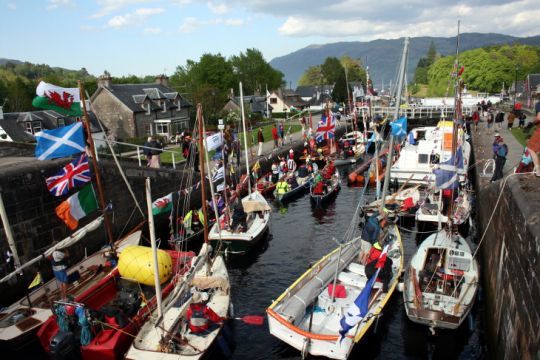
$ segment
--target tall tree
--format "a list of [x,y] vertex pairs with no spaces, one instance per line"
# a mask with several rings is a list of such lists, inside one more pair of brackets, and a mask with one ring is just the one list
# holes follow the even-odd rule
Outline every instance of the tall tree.
[[254,94],[256,91],[264,95],[266,86],[270,89],[275,89],[280,87],[283,82],[283,73],[272,68],[266,61],[260,51],[256,49],[247,49],[245,53],[241,52],[238,56],[232,56],[230,61],[237,76],[238,76],[238,80],[242,81],[245,94]]

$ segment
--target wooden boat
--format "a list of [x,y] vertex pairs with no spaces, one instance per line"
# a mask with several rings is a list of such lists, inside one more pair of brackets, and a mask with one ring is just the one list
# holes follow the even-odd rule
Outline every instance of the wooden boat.
[[343,148],[343,144],[347,141],[351,144],[352,156],[345,156],[342,151],[333,161],[335,166],[341,166],[353,164],[357,162],[365,152],[365,147],[364,143],[365,141],[363,132],[358,131],[354,131],[344,134],[338,142],[341,148]]
[[226,219],[231,217],[225,212],[220,218],[221,232],[217,222],[211,229],[209,233],[209,241],[213,248],[221,247],[221,249],[227,253],[234,254],[243,254],[256,245],[263,237],[268,229],[268,225],[271,209],[263,195],[258,192],[253,192],[241,200],[244,210],[247,214],[247,229],[241,232],[236,229],[232,229]]
[[325,204],[336,196],[337,196],[341,186],[340,181],[340,177],[339,172],[336,171],[333,175],[331,179],[328,180],[328,184],[325,187],[326,191],[322,194],[313,194],[313,183],[310,187],[310,200],[313,205],[317,207],[321,206]]
[[461,235],[443,230],[431,235],[422,242],[411,260],[410,264],[405,273],[404,289],[403,293],[405,309],[408,317],[411,321],[434,328],[455,329],[462,323],[471,310],[474,303],[478,287],[479,275],[478,265],[472,254],[471,245]]
[[[35,335],[39,327],[53,315],[51,309],[54,302],[60,299],[61,295],[59,283],[54,278],[3,310],[0,314],[0,348],[13,351],[36,339]],[[93,254],[67,269],[67,273],[73,278],[78,278],[68,285],[67,295],[76,297],[84,292],[96,282],[104,278],[112,269],[107,267],[108,258],[106,254],[110,251],[110,248],[104,248]],[[125,246],[138,244],[141,236],[141,231],[136,231],[116,243],[116,250],[119,254]],[[52,253],[56,247],[52,247],[42,256],[45,257]],[[101,217],[93,221],[99,225],[103,218]],[[81,229],[84,233],[87,229]]]
[[[373,157],[359,165],[357,168],[348,175],[348,184],[351,185],[364,184],[365,179],[364,174],[367,169],[371,166],[371,163],[375,161],[375,157]],[[389,150],[387,148],[379,153],[379,157],[385,156]],[[384,173],[380,167],[379,178],[383,172]],[[373,177],[373,184],[376,184],[376,179]],[[371,185],[371,178],[370,183]]]
[[[300,351],[303,355],[323,356],[334,359],[346,359],[355,344],[362,340],[396,289],[403,265],[403,249],[400,236],[396,226],[392,225],[389,230],[392,235],[389,244],[388,257],[393,260],[392,277],[387,292],[383,292],[381,283],[376,282],[371,292],[368,314],[340,341],[339,331],[341,327],[340,322],[346,312],[362,291],[368,281],[364,271],[364,265],[359,261],[360,255],[368,253],[372,245],[358,237],[334,250],[316,263],[290,286],[267,310],[270,333]],[[333,284],[337,268],[337,285],[344,286],[346,297],[332,299],[328,286]]]
[[[121,277],[118,267],[85,291],[72,300],[58,301],[54,303],[55,315],[50,317],[38,331],[37,335],[42,346],[52,357],[61,355],[73,358],[81,357],[86,360],[120,359],[127,350],[129,346],[140,327],[156,306],[156,299],[153,287],[144,285]],[[167,251],[173,261],[173,269],[177,270],[173,279],[163,289],[162,294],[164,298],[170,293],[179,277],[189,269],[189,264],[194,254],[190,252]],[[79,307],[85,315],[86,323],[81,324],[76,312],[71,312]],[[89,335],[86,345],[81,345],[84,334]],[[112,319],[106,320],[111,311],[115,311],[116,315]]]
[[257,178],[256,186],[256,190],[262,194],[262,195],[267,196],[271,195],[274,191],[276,187],[276,183],[271,182],[272,173],[268,171],[268,173],[258,179]]
[[313,177],[312,173],[305,178],[297,178],[298,186],[283,194],[278,194],[274,191],[274,195],[279,202],[285,203],[290,201],[304,194],[310,187]]

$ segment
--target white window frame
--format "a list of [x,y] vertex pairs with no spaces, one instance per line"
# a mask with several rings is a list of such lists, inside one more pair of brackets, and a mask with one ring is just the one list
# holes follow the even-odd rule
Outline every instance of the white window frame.
[[65,121],[65,119],[63,118],[58,118],[57,121],[57,126],[58,128],[63,127],[65,127],[66,126]]
[[146,104],[146,115],[150,115],[151,113],[151,107],[149,102],[147,103]]
[[163,102],[162,105],[162,111],[163,113],[167,112],[166,104],[166,100],[161,101]]
[[32,123],[30,122],[25,122],[25,125],[26,131],[33,134],[33,130]]

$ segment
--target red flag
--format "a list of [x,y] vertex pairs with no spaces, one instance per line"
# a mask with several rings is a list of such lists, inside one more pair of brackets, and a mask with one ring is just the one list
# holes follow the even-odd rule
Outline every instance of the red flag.
[[461,76],[464,71],[464,66],[462,66],[459,71],[458,74],[458,76]]

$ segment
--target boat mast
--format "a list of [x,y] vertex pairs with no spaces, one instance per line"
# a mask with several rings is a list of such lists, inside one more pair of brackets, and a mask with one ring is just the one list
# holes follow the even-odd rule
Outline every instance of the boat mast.
[[13,255],[14,261],[15,269],[19,268],[21,264],[18,254],[15,241],[12,233],[7,214],[5,208],[2,195],[2,189],[0,186],[0,216],[9,246]]
[[[409,39],[407,36],[404,41],[404,47],[401,61],[398,81],[398,85],[396,93],[395,107],[394,112],[394,121],[398,119],[401,100],[401,95],[403,87],[406,70],[406,66],[409,46]],[[385,207],[385,197],[388,190],[388,186],[390,181],[390,171],[392,164],[393,155],[394,137],[390,131],[389,147],[385,172],[385,177],[383,186],[381,200],[382,198],[381,207],[381,215]]]
[[94,143],[92,136],[90,123],[89,118],[86,107],[85,94],[84,87],[83,83],[79,80],[78,82],[79,90],[83,108],[83,121],[86,128],[87,136],[92,162],[93,167],[96,179],[98,190],[98,196],[99,202],[103,212],[105,226],[108,238],[110,244],[113,244],[114,240],[113,236],[112,231],[111,223],[107,213],[102,183],[99,168],[97,161]]
[[240,97],[241,109],[241,114],[243,130],[243,136],[244,140],[246,168],[246,174],[248,181],[248,194],[251,195],[251,186],[250,171],[249,162],[248,151],[247,134],[245,122],[244,104],[243,97],[243,93],[242,82],[239,82]]
[[154,217],[152,211],[152,200],[150,179],[151,178],[147,177],[145,183],[146,194],[146,198],[148,214],[148,219],[150,238],[152,252],[153,256],[152,258],[153,262],[154,278],[156,297],[158,316],[156,323],[156,327],[160,321],[162,317],[162,297],[160,281],[158,262],[157,248],[156,243],[154,221]]

